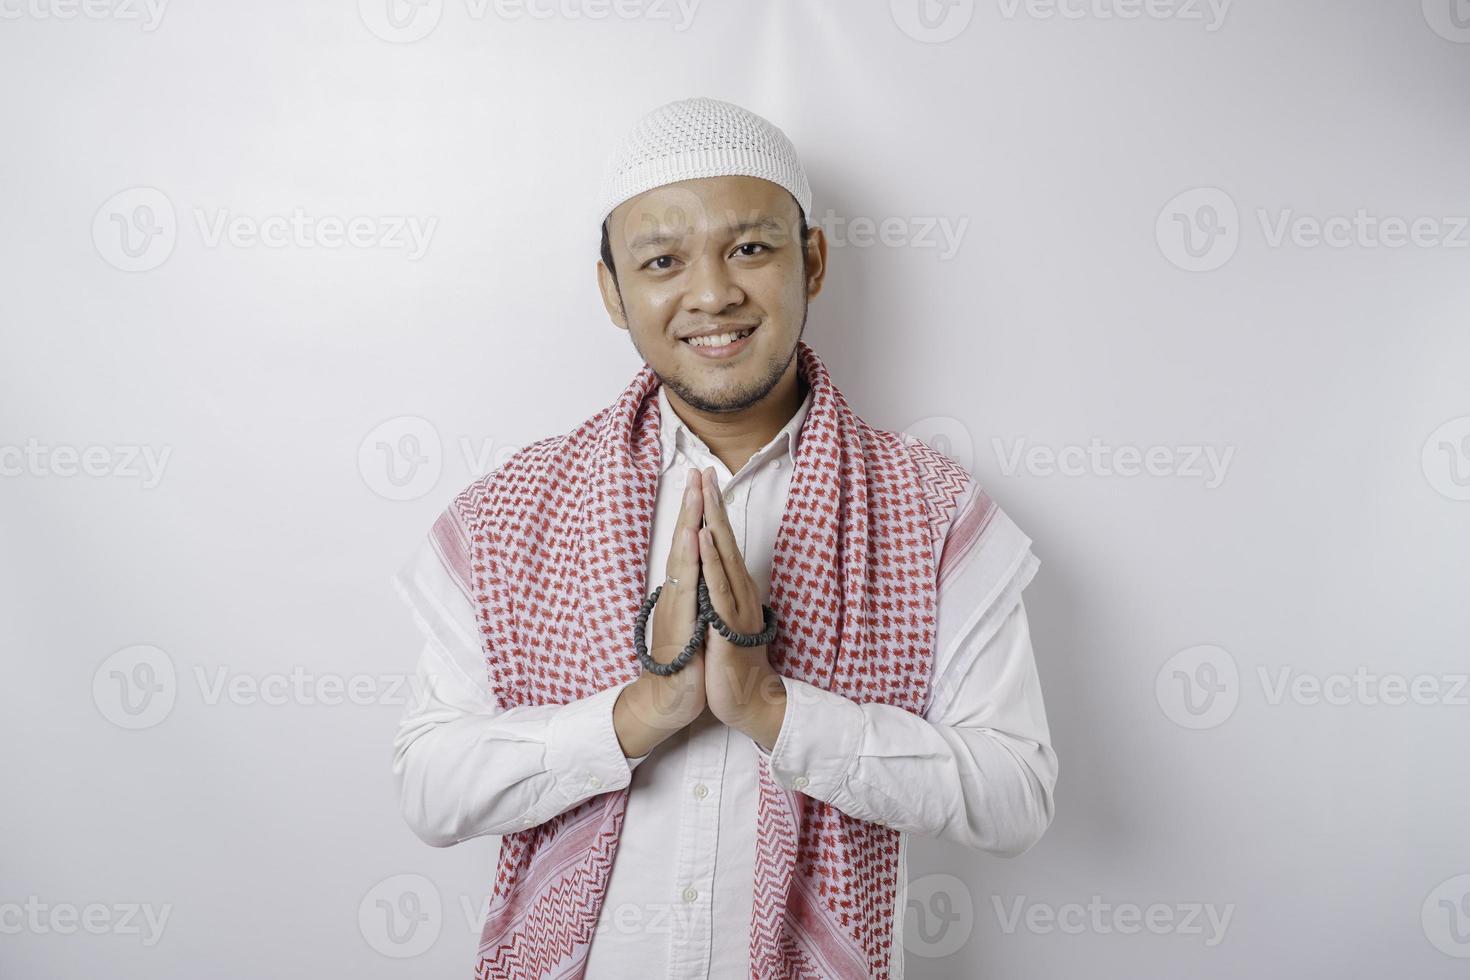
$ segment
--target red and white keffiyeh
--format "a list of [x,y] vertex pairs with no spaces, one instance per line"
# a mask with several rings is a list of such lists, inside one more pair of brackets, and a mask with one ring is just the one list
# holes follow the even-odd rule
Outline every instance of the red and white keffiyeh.
[[[631,639],[632,625],[647,591],[648,550],[660,463],[658,378],[646,364],[617,400],[568,433],[536,441],[462,492],[434,528],[441,548],[467,570],[492,690],[500,707],[566,703],[636,678],[641,670]],[[920,442],[868,426],[851,409],[811,347],[798,342],[798,371],[815,392],[797,447],[785,511],[775,541],[769,600],[781,627],[767,654],[776,671],[860,702],[883,702],[922,714],[936,633],[936,555],[971,477],[958,463]],[[776,785],[764,761],[759,772],[758,832],[750,950],[751,975],[758,980],[888,978],[900,832],[854,818],[819,800]],[[479,950],[478,978],[582,977],[617,848],[630,788],[597,795],[535,827],[505,835]],[[964,521],[994,506],[978,489]]]

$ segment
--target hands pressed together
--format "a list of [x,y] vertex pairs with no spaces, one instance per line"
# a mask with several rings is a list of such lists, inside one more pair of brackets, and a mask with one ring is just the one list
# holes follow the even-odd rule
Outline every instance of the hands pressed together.
[[[666,677],[645,672],[635,686],[645,686],[627,707],[622,696],[614,709],[614,723],[628,755],[640,755],[702,714],[706,706],[721,722],[748,735],[770,752],[785,714],[785,690],[779,675],[769,663],[766,646],[742,647],[728,641],[715,629],[706,625],[704,647],[679,671]],[[730,628],[741,633],[758,633],[765,627],[760,593],[744,562],[726,512],[713,466],[701,471],[691,467],[667,562],[666,580],[654,610],[649,655],[659,663],[670,663],[688,643],[697,619],[697,586],[702,572],[713,608]]]

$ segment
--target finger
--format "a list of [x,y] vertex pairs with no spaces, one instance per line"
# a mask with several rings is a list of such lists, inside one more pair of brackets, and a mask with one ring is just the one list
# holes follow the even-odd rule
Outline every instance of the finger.
[[699,575],[699,552],[696,529],[689,528],[679,530],[682,542],[679,548],[680,558],[674,577],[678,579],[678,583],[672,586],[671,608],[681,629],[686,633],[695,620],[698,612],[697,588]]
[[691,634],[691,629],[698,621],[698,552],[697,531],[687,528],[676,529],[670,552],[669,572],[680,581],[676,584],[666,581],[660,586],[661,590],[654,611],[654,622],[650,650],[655,660],[667,664],[683,649]]
[[718,481],[712,466],[704,472],[706,524],[713,534],[716,545],[732,588],[742,605],[748,602],[754,588],[725,509],[723,499],[718,489]]
[[700,560],[711,603],[722,619],[733,628],[740,611],[739,603],[726,572],[715,540],[709,528],[704,528],[700,533]]
[[675,587],[680,593],[694,594],[694,584],[691,580],[698,569],[697,539],[694,533],[699,529],[703,515],[703,498],[699,488],[698,471],[690,468],[666,565],[666,577],[679,578],[679,585]]
[[[703,505],[695,470],[691,469],[667,558],[665,577],[657,606],[656,619],[662,617],[667,625],[658,631],[662,640],[671,628],[676,632],[687,627],[695,621],[698,609],[697,592],[699,565],[697,533],[702,517]],[[670,578],[678,580],[676,584],[669,582]]]

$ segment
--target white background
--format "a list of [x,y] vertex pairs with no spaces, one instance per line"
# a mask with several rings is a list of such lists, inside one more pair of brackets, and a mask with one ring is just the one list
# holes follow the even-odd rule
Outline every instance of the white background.
[[[158,18],[121,0],[0,0],[0,277],[0,630],[6,676],[0,687],[0,972],[9,977],[467,977],[498,839],[432,851],[398,816],[388,750],[420,639],[388,580],[453,494],[506,452],[571,427],[614,399],[640,365],[626,335],[608,323],[595,288],[597,171],[609,144],[648,108],[695,94],[737,101],[782,126],[802,154],[833,249],[806,335],[869,423],[919,434],[960,458],[1032,538],[1043,568],[1026,596],[1061,771],[1055,823],[1034,850],[1009,862],[913,839],[907,961],[912,978],[1461,977],[1470,966],[1470,711],[1466,553],[1470,538],[1470,6],[1463,0],[1243,0],[1222,10],[1191,0],[954,3],[876,2],[716,2],[593,7],[396,0],[169,4]],[[274,247],[246,235],[300,211],[309,233]],[[431,230],[421,254],[399,245],[395,217]],[[1118,448],[1158,449],[1153,472],[1132,472]],[[357,217],[362,240],[329,248],[333,225]],[[1347,235],[1314,245],[1312,221]],[[1215,475],[1193,454],[1229,460]]]

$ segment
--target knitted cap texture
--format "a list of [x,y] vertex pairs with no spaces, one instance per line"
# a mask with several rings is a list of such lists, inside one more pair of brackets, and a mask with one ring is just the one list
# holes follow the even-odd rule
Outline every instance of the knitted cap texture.
[[601,221],[620,204],[651,189],[682,180],[720,176],[747,175],[769,180],[787,189],[797,201],[805,218],[810,215],[811,191],[793,144],[777,126],[738,105],[706,97],[697,97],[666,103],[643,116],[608,157],[603,172],[598,208]]

